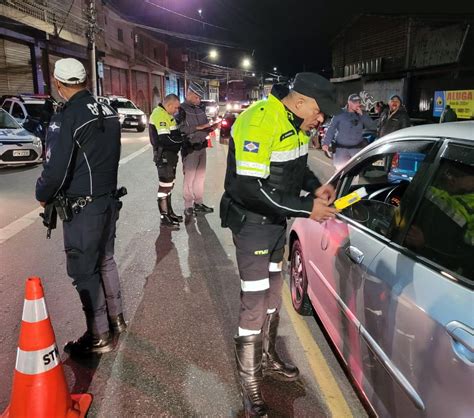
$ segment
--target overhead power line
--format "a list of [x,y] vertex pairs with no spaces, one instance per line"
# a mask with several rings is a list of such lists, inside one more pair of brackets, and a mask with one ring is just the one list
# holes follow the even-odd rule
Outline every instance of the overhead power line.
[[200,24],[208,26],[227,31],[229,31],[229,29],[219,26],[206,22],[201,19],[197,19],[180,13],[157,4],[149,0],[145,0],[146,3],[163,10],[169,13],[171,13],[184,18],[200,23]]
[[[197,43],[201,43],[214,46],[236,49],[243,50],[247,50],[239,45],[234,43],[221,41],[194,35],[171,31],[159,28],[141,24],[134,21],[127,20],[119,16],[119,18],[115,20],[121,21],[149,31],[181,39],[192,41]],[[115,10],[114,10],[117,14],[119,13]]]

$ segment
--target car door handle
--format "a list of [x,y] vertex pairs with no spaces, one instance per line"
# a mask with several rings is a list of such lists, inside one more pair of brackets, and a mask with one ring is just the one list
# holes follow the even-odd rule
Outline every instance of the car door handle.
[[357,264],[361,264],[364,258],[364,253],[356,247],[354,246],[348,246],[345,250],[345,254],[354,262]]
[[454,341],[453,344],[453,348],[457,355],[465,360],[469,361],[470,363],[474,363],[474,330],[462,323],[457,321],[452,321],[446,325],[446,329],[448,333]]

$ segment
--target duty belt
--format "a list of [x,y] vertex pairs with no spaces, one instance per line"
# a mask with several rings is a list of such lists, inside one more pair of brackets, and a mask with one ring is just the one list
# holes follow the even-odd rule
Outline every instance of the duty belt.
[[281,224],[284,222],[285,218],[275,218],[262,215],[247,211],[246,210],[246,214],[245,221],[249,223],[260,224],[262,225],[267,224]]
[[99,198],[107,196],[113,196],[114,192],[110,192],[95,196],[87,196],[71,197],[67,197],[68,200],[71,208],[75,213],[78,213],[88,204]]

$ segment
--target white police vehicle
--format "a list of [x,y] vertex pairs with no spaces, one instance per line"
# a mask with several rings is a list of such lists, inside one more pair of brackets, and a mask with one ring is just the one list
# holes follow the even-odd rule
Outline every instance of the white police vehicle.
[[26,130],[8,113],[4,110],[0,108],[0,166],[27,164],[37,164],[42,162],[42,144],[40,139]]
[[97,99],[99,103],[105,103],[111,106],[118,114],[122,128],[130,128],[135,129],[139,132],[143,132],[147,125],[148,120],[146,114],[141,110],[130,100],[121,96],[99,96]]
[[2,109],[14,117],[17,122],[21,124],[25,123],[28,117],[39,121],[46,99],[52,99],[55,104],[57,103],[49,95],[31,94],[19,94],[21,95],[2,96],[3,100],[1,105]]

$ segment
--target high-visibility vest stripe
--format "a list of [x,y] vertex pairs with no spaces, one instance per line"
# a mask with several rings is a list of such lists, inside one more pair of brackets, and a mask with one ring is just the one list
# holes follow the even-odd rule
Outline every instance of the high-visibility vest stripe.
[[18,372],[29,375],[34,375],[50,371],[60,364],[60,360],[59,351],[55,343],[52,345],[43,349],[35,351],[24,351],[18,348],[15,368]]
[[266,290],[270,288],[269,278],[264,279],[252,281],[247,281],[241,280],[241,290],[244,292],[253,292],[262,291]]
[[271,262],[269,265],[269,272],[281,272],[282,270],[282,262],[277,263]]
[[41,321],[48,318],[48,314],[44,297],[39,299],[31,300],[25,299],[23,309],[22,320],[26,322],[33,323]]

